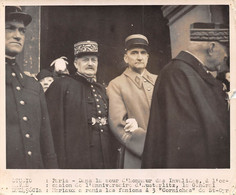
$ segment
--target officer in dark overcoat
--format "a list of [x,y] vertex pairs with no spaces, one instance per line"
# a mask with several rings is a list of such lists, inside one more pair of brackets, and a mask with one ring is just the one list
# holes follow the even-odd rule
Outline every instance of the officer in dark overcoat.
[[84,41],[74,44],[74,53],[75,57],[74,61],[74,65],[77,70],[75,75],[59,78],[54,81],[46,92],[46,96],[51,124],[55,148],[58,158],[59,168],[76,169],[97,169],[114,168],[115,166],[113,162],[115,162],[116,152],[113,148],[114,144],[112,140],[111,134],[109,129],[107,116],[108,112],[108,99],[106,95],[105,87],[96,81],[96,76],[98,64],[98,44],[93,41]]
[[40,84],[33,78],[29,77],[22,72],[15,60],[15,57],[22,51],[24,44],[26,26],[31,22],[32,18],[29,14],[23,12],[20,6],[6,6],[5,38],[6,72],[6,168],[13,169],[29,169],[52,168],[57,168],[57,162],[52,137],[48,114],[44,93]]
[[160,73],[154,89],[149,122],[142,160],[142,168],[230,168],[230,119],[227,94],[223,90],[223,84],[213,76],[212,72],[219,72],[226,67],[229,56],[229,29],[226,24],[206,23],[197,22],[190,25],[190,41],[187,50],[181,52],[164,67]]

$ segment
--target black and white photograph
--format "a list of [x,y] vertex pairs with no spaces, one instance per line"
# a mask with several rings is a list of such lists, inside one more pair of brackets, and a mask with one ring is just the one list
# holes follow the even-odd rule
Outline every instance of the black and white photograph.
[[218,194],[236,194],[235,140],[236,135],[234,118],[236,90],[235,76],[235,27],[236,5],[234,1],[192,1],[180,3],[171,1],[163,2],[138,1],[134,2],[77,2],[21,2],[12,0],[8,2],[2,2],[1,11],[1,30],[1,42],[5,41],[5,48],[1,47],[1,56],[5,55],[5,68],[1,67],[1,133],[0,194],[46,194],[51,193],[84,194],[95,193],[99,194],[130,193],[163,194],[173,193]]

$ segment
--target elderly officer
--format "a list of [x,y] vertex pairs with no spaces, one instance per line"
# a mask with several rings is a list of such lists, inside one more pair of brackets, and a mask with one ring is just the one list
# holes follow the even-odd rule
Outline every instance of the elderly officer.
[[157,76],[148,72],[146,68],[148,61],[149,54],[148,53],[148,39],[144,36],[140,34],[134,34],[126,37],[125,44],[126,52],[124,55],[124,60],[128,65],[127,69],[119,76],[110,82],[107,89],[107,93],[109,98],[109,123],[112,131],[122,145],[120,163],[119,168],[141,168],[141,159],[149,116],[152,95],[153,89]]
[[229,113],[226,96],[223,90],[222,83],[216,79],[211,75],[211,71],[221,71],[226,64],[228,56],[229,30],[224,24],[204,23],[193,23],[190,29],[190,41],[188,49],[179,53],[161,72],[153,93],[153,98],[146,140],[144,149],[142,167],[145,168],[229,168],[230,164],[230,152],[229,136],[230,132],[229,123]]
[[57,78],[51,85],[46,94],[55,147],[58,158],[59,168],[78,169],[94,169],[113,168],[112,159],[115,155],[112,150],[110,131],[109,130],[107,116],[108,101],[104,87],[96,81],[96,76],[98,64],[98,44],[93,41],[83,41],[75,44],[74,47],[74,53],[75,57],[74,61],[74,65],[77,70],[76,74],[72,76]]
[[57,168],[57,162],[53,144],[45,97],[41,85],[33,78],[29,77],[22,72],[15,60],[15,58],[23,49],[25,37],[25,28],[32,20],[31,16],[22,11],[21,7],[15,6],[7,6],[6,9],[5,38],[6,71],[6,156],[7,154],[6,163],[6,167],[13,169],[21,169]]

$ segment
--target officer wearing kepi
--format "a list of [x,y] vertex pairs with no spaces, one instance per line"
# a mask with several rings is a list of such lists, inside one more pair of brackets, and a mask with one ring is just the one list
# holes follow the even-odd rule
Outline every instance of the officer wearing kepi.
[[104,86],[96,81],[96,76],[98,64],[98,44],[93,41],[84,41],[74,44],[74,65],[77,71],[73,76],[62,77],[55,80],[47,91],[46,94],[50,119],[51,121],[53,137],[56,151],[58,158],[59,168],[76,169],[97,169],[114,168],[113,159],[116,155],[112,149],[114,145],[108,125],[107,112],[108,114],[108,98],[107,98]]
[[33,78],[29,77],[22,72],[15,60],[15,58],[22,50],[24,45],[26,26],[31,22],[32,18],[29,14],[23,12],[20,6],[6,6],[5,25],[5,39],[6,71],[6,168],[11,169],[29,169],[52,168],[57,168],[57,162],[53,144],[47,108],[43,90],[40,84]]
[[109,123],[111,130],[119,141],[122,146],[120,150],[120,156],[118,164],[120,168],[141,168],[141,160],[148,121],[154,84],[157,78],[157,75],[151,74],[146,68],[148,64],[149,52],[149,43],[147,37],[141,34],[132,34],[125,39],[125,49],[124,60],[127,65],[126,69],[122,74],[111,81],[108,86],[107,90],[107,94],[109,98]]

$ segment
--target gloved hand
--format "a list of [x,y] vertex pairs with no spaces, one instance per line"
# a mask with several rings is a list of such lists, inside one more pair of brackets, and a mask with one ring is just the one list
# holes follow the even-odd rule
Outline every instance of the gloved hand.
[[61,57],[54,60],[50,65],[50,66],[54,66],[54,71],[60,73],[69,74],[69,72],[67,68],[68,62],[67,60],[66,62],[67,58],[68,57],[62,56]]
[[138,125],[136,119],[132,118],[130,118],[126,120],[126,124],[124,128],[125,131],[127,132],[131,132],[131,133],[138,128]]

